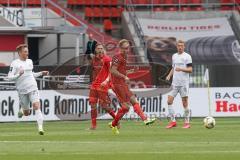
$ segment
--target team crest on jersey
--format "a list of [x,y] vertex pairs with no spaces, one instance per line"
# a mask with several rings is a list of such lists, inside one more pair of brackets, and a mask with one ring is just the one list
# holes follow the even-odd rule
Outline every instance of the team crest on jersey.
[[112,61],[115,63],[118,63],[119,60],[116,58]]

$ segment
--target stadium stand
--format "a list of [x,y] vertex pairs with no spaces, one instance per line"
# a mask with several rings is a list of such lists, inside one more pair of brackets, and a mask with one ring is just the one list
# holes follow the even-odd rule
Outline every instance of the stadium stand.
[[[125,0],[66,0],[54,1],[60,8],[50,4],[46,1],[46,6],[52,10],[56,13],[61,17],[65,17],[66,20],[75,26],[78,26],[82,23],[87,25],[88,27],[87,33],[94,32],[97,40],[107,42],[116,41],[110,36],[121,37],[122,31],[117,29],[121,26],[122,13],[129,10],[127,6],[131,6],[134,11],[152,11],[149,13],[160,12],[179,12],[177,11],[186,12],[190,12],[209,10],[213,9],[213,11],[217,9],[221,11],[235,10],[233,9],[239,10],[239,0],[234,1],[232,0],[214,0],[208,3],[204,0]],[[0,0],[0,4],[7,6],[22,6],[24,1],[17,0],[5,1],[7,0]],[[40,6],[41,0],[27,0],[25,5],[29,7],[34,6]],[[69,7],[64,9],[67,12],[62,12],[63,7],[65,6]],[[109,36],[109,31],[115,31]],[[103,31],[108,32],[108,34],[101,33]],[[73,15],[73,17],[66,14],[67,13]],[[72,17],[78,18],[76,19]]]

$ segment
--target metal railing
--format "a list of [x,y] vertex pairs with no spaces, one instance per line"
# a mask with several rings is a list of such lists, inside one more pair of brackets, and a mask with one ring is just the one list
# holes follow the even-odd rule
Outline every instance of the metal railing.
[[[141,44],[142,45],[144,46],[142,47],[146,47],[146,46],[144,38],[144,34],[138,19],[137,14],[136,16],[134,7],[130,6],[132,5],[128,5],[126,6],[130,19],[130,20],[133,25],[135,29],[135,31],[140,40]],[[132,0],[129,0],[130,4],[132,4]]]
[[72,12],[69,10],[64,8],[58,4],[56,3],[52,0],[42,0],[45,1],[46,7],[53,7],[61,12],[62,16],[67,22],[69,18],[70,19],[78,23],[88,29],[88,31],[92,33],[96,36],[97,34],[97,38],[98,36],[100,40],[98,41],[104,42],[104,36],[100,33],[99,32],[99,31],[95,29],[97,28],[91,27],[90,27],[80,19],[82,18],[76,15]]
[[201,3],[185,3],[181,1],[183,0],[178,0],[178,2],[169,4],[164,3],[160,3],[156,4],[153,0],[151,0],[146,4],[135,4],[130,0],[131,2],[126,3],[126,0],[124,5],[126,6],[130,6],[136,9],[139,8],[143,9],[143,7],[145,11],[149,9],[151,9],[151,12],[155,11],[154,10],[154,8],[161,7],[170,7],[174,6],[174,7],[178,8],[177,11],[181,11],[182,9],[182,7],[193,7],[202,6],[205,11],[210,10],[217,8],[220,8],[222,6],[232,6],[234,10],[236,9],[239,4],[238,4],[237,0],[232,0],[232,2],[225,3],[217,2],[211,2],[210,0],[206,0]]
[[[69,71],[69,72],[63,75],[64,74],[57,74],[58,72],[55,73],[56,68],[51,68],[53,69],[48,68],[50,69],[50,74],[49,76],[45,76],[41,78],[36,78],[37,81],[39,85],[39,89],[57,89],[55,90],[62,89],[73,89],[86,88],[86,89],[90,87],[90,73],[92,72],[80,72],[83,74],[77,74]],[[160,74],[154,74],[158,72],[158,70],[154,70],[154,64],[144,63],[134,63],[127,65],[131,68],[137,68],[141,71],[142,68],[145,72],[146,71],[146,67],[150,74],[141,77],[138,81],[144,80],[145,78],[148,79],[150,78],[153,82],[152,82],[151,86],[159,86],[161,87],[166,86],[164,87],[169,86],[170,82],[169,82],[165,80],[166,76],[170,70],[172,65],[164,66],[161,65],[161,70],[163,71],[158,73]],[[199,88],[206,87],[206,83],[204,81],[204,76],[206,68],[206,65],[194,65],[193,68],[193,72],[190,76],[190,87],[197,88]],[[7,74],[1,73],[0,76],[0,90],[15,90],[16,88],[15,86],[15,82],[11,81],[7,81]],[[79,67],[79,65],[75,64],[75,68]],[[154,83],[154,79],[158,81],[159,82]],[[86,67],[85,69],[89,70],[90,68]],[[62,67],[68,68],[67,67],[68,63],[67,65]],[[39,68],[38,68],[38,70],[43,70]],[[5,67],[5,71],[6,73],[6,69]],[[240,82],[239,85],[237,86],[240,86]],[[54,66],[57,67],[59,66]]]

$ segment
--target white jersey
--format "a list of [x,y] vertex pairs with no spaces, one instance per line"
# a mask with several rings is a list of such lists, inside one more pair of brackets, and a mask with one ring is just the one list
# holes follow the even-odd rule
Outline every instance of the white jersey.
[[[10,68],[8,75],[8,79],[11,80],[15,81],[16,86],[19,93],[20,94],[27,94],[35,90],[38,90],[37,83],[35,79],[35,77],[41,76],[41,72],[36,73],[32,72],[33,68],[33,63],[31,59],[26,59],[25,61],[19,60],[21,59],[16,59],[11,63]],[[20,76],[19,72],[22,70],[24,70],[24,73]]]
[[191,64],[192,63],[192,59],[191,57],[188,53],[184,52],[182,54],[176,53],[172,56],[172,60],[173,74],[173,78],[172,85],[175,86],[188,86],[189,84],[189,79],[190,73],[188,73],[180,71],[175,71],[176,67],[185,68],[187,68],[187,64]]

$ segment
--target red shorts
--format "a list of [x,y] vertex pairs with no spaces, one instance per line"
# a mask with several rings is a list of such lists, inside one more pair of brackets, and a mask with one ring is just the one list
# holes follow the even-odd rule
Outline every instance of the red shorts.
[[112,84],[112,89],[116,95],[120,103],[128,103],[130,102],[130,98],[134,95],[133,94],[129,89],[128,85],[124,83],[120,84]]
[[109,106],[111,102],[110,98],[108,94],[108,88],[103,88],[103,89],[99,87],[94,87],[93,85],[90,89],[89,97],[89,101],[90,105],[94,105],[98,103],[99,101],[99,105],[102,107],[106,107]]

